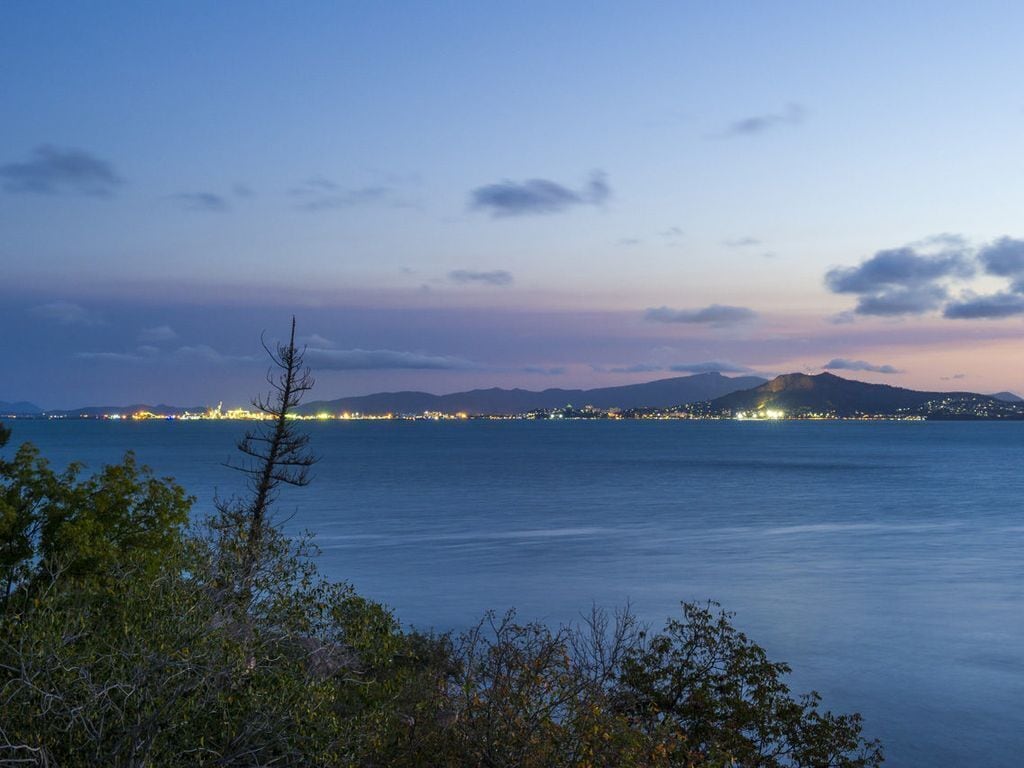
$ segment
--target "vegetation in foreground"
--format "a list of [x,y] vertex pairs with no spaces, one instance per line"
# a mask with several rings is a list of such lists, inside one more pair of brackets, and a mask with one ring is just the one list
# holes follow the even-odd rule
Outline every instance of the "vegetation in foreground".
[[[713,604],[688,605],[659,632],[647,632],[628,611],[612,615],[595,611],[587,621],[557,629],[492,614],[461,635],[405,632],[387,610],[317,573],[312,542],[287,538],[270,515],[281,484],[303,485],[312,462],[304,435],[286,416],[312,384],[293,341],[273,349],[272,395],[259,404],[275,418],[240,442],[249,494],[217,503],[217,513],[201,523],[190,522],[191,498],[173,480],[156,478],[131,455],[84,479],[78,464],[57,473],[28,443],[0,462],[0,764],[51,766],[668,766],[858,768],[882,764],[880,747],[862,738],[860,716],[823,713],[816,694],[794,698],[784,681],[789,667],[772,661]],[[0,425],[0,448],[11,434]]]

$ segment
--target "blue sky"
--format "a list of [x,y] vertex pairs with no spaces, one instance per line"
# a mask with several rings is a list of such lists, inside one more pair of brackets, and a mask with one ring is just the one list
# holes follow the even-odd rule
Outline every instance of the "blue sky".
[[1024,389],[1020,344],[1024,306],[1024,97],[1019,90],[1019,38],[1024,12],[1017,4],[831,3],[433,3],[9,3],[0,12],[0,311],[9,363],[0,370],[0,400],[29,399],[48,407],[150,401],[190,404],[244,401],[260,383],[259,332],[282,332],[293,312],[309,344],[322,398],[404,387],[438,392],[477,386],[599,386],[711,368],[770,373],[831,369],[858,378],[923,388]]

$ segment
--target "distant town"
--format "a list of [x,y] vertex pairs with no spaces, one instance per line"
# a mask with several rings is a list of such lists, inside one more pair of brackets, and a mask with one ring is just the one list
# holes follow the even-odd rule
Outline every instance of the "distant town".
[[[395,420],[418,421],[508,420],[725,420],[748,421],[809,420],[1024,420],[1024,403],[1002,402],[994,403],[988,398],[940,398],[917,407],[888,412],[859,411],[840,415],[836,410],[816,410],[800,409],[790,412],[775,407],[766,407],[747,410],[715,410],[709,401],[670,407],[600,408],[589,405],[578,407],[569,404],[560,408],[537,409],[522,413],[508,414],[470,414],[463,411],[451,413],[437,411],[373,414],[346,411],[338,413],[324,411],[308,414],[289,414],[288,418],[300,421],[379,421]],[[147,410],[80,413],[0,414],[0,418],[17,419],[132,421],[258,421],[273,418],[261,411],[242,408],[223,409],[219,406],[197,411],[171,411]]]
[[[770,381],[753,377],[728,378],[717,374],[701,374],[620,387],[591,390],[546,390],[542,392],[492,389],[438,396],[419,392],[383,393],[364,397],[307,403],[288,416],[303,421],[395,420],[444,421],[477,420],[679,420],[684,419],[758,421],[792,420],[1024,420],[1024,400],[1010,391],[989,395],[966,392],[925,392],[841,378],[829,373],[811,375],[796,373],[778,376]],[[199,421],[256,420],[271,418],[256,408],[193,407],[186,408],[164,405],[90,407],[67,411],[45,411],[29,403],[0,403],[0,418]],[[589,404],[579,405],[567,404],[573,401]]]

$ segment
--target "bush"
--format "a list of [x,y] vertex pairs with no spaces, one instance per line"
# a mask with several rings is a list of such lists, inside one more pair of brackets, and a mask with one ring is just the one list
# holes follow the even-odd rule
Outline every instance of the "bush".
[[420,709],[410,721],[404,744],[385,763],[414,766],[737,766],[765,768],[865,768],[882,764],[880,745],[863,740],[859,715],[837,716],[819,711],[817,693],[793,700],[782,678],[790,668],[767,660],[764,651],[731,626],[729,615],[712,604],[682,604],[682,620],[670,620],[662,632],[651,636],[627,610],[610,617],[597,610],[581,625],[553,630],[541,624],[518,624],[511,613],[499,620],[492,616],[459,638],[436,638],[443,650],[432,669],[436,677],[435,695],[420,702]]

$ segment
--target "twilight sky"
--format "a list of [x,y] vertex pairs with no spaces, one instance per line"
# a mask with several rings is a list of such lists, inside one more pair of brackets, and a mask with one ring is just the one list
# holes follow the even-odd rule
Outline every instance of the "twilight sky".
[[1,400],[30,400],[46,408],[157,401],[185,405],[245,402],[263,383],[259,332],[281,335],[294,312],[318,381],[316,398],[410,388],[441,392],[481,386],[604,386],[700,371],[821,372],[926,389],[1024,390],[1024,102],[1019,61],[1024,7],[1017,3],[377,3],[54,3],[9,1],[0,8],[0,252]]

